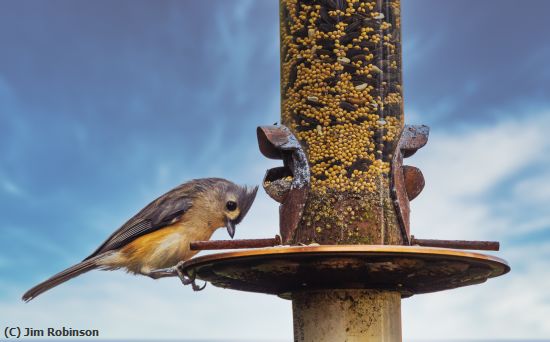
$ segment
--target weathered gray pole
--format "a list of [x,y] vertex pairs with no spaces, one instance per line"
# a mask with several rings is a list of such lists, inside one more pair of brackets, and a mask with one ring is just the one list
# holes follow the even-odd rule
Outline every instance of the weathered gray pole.
[[401,315],[400,310],[401,296],[399,292],[368,290],[353,290],[328,290],[299,293],[293,293],[294,341],[328,342],[343,341],[353,342],[360,341],[401,341]]

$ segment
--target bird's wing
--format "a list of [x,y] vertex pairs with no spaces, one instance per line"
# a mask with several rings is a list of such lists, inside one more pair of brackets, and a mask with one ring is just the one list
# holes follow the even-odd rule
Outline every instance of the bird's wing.
[[91,255],[83,260],[87,260],[99,254],[120,248],[141,236],[169,225],[180,218],[192,205],[192,198],[181,192],[174,189],[152,202],[148,205],[116,231],[98,248]]

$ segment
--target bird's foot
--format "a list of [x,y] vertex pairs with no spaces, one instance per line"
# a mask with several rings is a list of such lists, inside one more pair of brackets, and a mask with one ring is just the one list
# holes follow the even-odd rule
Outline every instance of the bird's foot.
[[170,277],[174,275],[175,271],[171,268],[164,268],[162,269],[158,269],[147,271],[143,271],[142,269],[142,274],[146,275],[149,277],[153,279],[157,279],[165,277]]
[[195,274],[190,275],[182,270],[183,261],[180,261],[177,265],[173,267],[173,269],[176,273],[180,279],[183,285],[191,285],[193,290],[195,291],[199,291],[203,290],[206,286],[207,283],[205,281],[204,285],[200,286],[196,284],[196,278]]
[[201,286],[196,285],[196,279],[194,273],[191,277],[187,272],[182,271],[183,261],[180,261],[176,266],[168,268],[152,270],[147,272],[142,273],[150,277],[150,278],[155,279],[177,275],[181,281],[183,285],[191,285],[194,291],[199,291],[203,290],[206,286],[206,282]]

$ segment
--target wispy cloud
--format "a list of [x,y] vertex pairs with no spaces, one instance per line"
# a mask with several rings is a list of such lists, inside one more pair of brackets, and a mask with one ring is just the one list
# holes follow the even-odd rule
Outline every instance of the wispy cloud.
[[[550,328],[545,318],[550,316],[550,296],[546,288],[550,281],[550,275],[542,270],[550,268],[550,243],[544,242],[522,247],[508,247],[502,252],[512,265],[512,272],[500,278],[489,280],[486,284],[444,292],[413,297],[403,302],[403,319],[405,336],[418,339],[439,337],[442,339],[450,337],[454,339],[516,339],[520,340],[550,337]],[[532,257],[530,263],[525,260],[526,254]]]
[[0,179],[0,187],[7,193],[14,196],[19,197],[23,196],[24,194],[23,190],[14,182],[13,181],[6,178],[2,179]]
[[[74,280],[27,304],[21,302],[16,299],[3,302],[0,319],[7,324],[39,328],[62,325],[80,328],[94,328],[100,330],[102,338],[143,339],[226,339],[229,333],[232,339],[252,339],[264,336],[274,339],[281,338],[288,339],[291,333],[290,302],[276,297],[257,294],[245,294],[232,291],[219,289],[209,286],[203,292],[194,292],[188,287],[183,287],[176,278],[156,281],[142,277],[135,277],[119,273],[95,272]],[[270,318],[257,314],[260,307],[263,312],[268,309]],[[255,328],[251,329],[240,329],[244,325]],[[12,293],[15,299],[20,293]]]
[[[510,177],[520,174],[527,168],[534,167],[541,162],[540,157],[549,145],[545,135],[550,126],[547,113],[543,111],[537,115],[526,115],[523,120],[508,119],[491,126],[471,126],[458,133],[440,132],[434,131],[426,148],[410,161],[414,164],[422,165],[427,184],[426,189],[418,199],[413,202],[413,223],[424,234],[471,237],[479,238],[511,233],[504,217],[493,217],[491,210],[498,198],[491,199],[491,192]],[[444,223],[445,228],[436,228]]]
[[[526,113],[522,120],[511,118],[505,119],[493,126],[479,126],[458,132],[441,134],[435,131],[428,145],[410,160],[411,164],[421,167],[426,179],[426,189],[412,204],[412,230],[416,236],[430,238],[479,239],[498,240],[502,242],[502,250],[498,255],[508,260],[512,267],[512,272],[502,278],[491,280],[482,285],[439,293],[414,297],[403,302],[404,335],[413,338],[453,337],[458,339],[477,338],[535,338],[550,335],[550,326],[541,318],[550,315],[550,297],[545,289],[550,279],[542,270],[550,268],[550,227],[546,208],[532,205],[532,200],[546,199],[545,184],[540,191],[532,189],[543,179],[529,178],[529,170],[548,164],[548,158],[542,157],[550,144],[546,135],[550,126],[548,111],[544,110],[536,113]],[[514,196],[502,198],[502,187],[511,179],[521,179],[510,191]],[[543,233],[534,239],[527,234],[535,229]],[[507,210],[498,210],[503,201],[510,204]]]

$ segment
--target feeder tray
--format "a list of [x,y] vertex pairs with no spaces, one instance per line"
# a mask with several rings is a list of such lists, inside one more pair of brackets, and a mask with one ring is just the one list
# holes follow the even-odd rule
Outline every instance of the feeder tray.
[[289,299],[291,293],[307,290],[332,289],[373,289],[397,291],[404,297],[409,297],[415,294],[434,292],[482,283],[488,279],[508,273],[510,268],[504,260],[493,256],[452,249],[409,246],[357,245],[322,245],[324,246],[278,247],[228,252],[206,255],[189,260],[182,265],[183,271],[218,287],[251,292],[274,294]]

